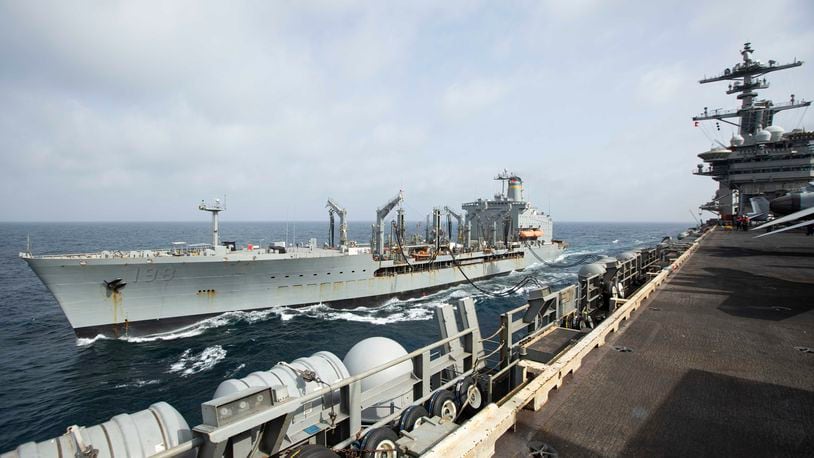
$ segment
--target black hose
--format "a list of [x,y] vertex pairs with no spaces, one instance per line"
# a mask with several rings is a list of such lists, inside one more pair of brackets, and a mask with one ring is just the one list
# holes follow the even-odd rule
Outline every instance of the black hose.
[[406,253],[405,252],[402,244],[401,235],[400,231],[398,227],[395,228],[396,236],[397,244],[398,244],[401,254],[407,265],[412,271],[412,266],[409,261],[408,258],[408,254]]
[[510,288],[506,289],[506,290],[494,292],[483,289],[474,283],[466,274],[457,260],[454,255],[453,250],[449,250],[453,263],[459,270],[468,283],[478,291],[491,297],[507,297],[512,295],[529,283],[532,282],[541,287],[543,286],[538,280],[538,279],[530,275],[527,275],[516,284]]

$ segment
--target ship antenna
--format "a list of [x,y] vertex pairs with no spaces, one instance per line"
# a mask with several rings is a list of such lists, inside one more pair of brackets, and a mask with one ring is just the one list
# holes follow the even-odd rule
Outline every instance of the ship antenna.
[[30,233],[28,233],[27,236],[27,254],[31,255],[31,242]]
[[198,209],[204,211],[210,212],[212,215],[212,227],[213,241],[212,243],[213,247],[219,246],[219,233],[218,214],[225,209],[220,199],[216,199],[213,205],[208,205],[203,201],[199,204]]

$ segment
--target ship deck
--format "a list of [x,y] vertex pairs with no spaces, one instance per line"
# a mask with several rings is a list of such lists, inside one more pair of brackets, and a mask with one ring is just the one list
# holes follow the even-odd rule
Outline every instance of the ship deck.
[[[506,433],[496,444],[496,457],[529,457],[529,445],[548,444],[562,456],[814,456],[814,244],[814,238],[791,232],[754,240],[755,233],[716,231],[709,235],[686,264],[601,347],[590,353],[575,372],[539,411],[521,411],[515,431]],[[627,347],[633,351],[619,352],[613,347]]]

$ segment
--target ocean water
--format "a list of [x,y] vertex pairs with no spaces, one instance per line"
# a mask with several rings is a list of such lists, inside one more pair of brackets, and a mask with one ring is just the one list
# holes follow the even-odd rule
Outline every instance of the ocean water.
[[[172,241],[203,242],[210,241],[209,224],[200,223],[0,223],[0,411],[0,453],[28,441],[41,441],[63,434],[68,426],[75,424],[89,426],[106,421],[115,414],[137,412],[160,400],[170,402],[193,427],[200,422],[200,403],[210,399],[220,381],[271,368],[277,361],[289,361],[322,350],[334,351],[341,359],[354,343],[371,336],[384,336],[397,340],[410,351],[439,338],[433,311],[440,304],[468,295],[475,297],[481,327],[486,334],[497,328],[498,315],[525,302],[523,291],[509,298],[491,298],[464,284],[421,298],[405,301],[391,300],[381,307],[335,310],[322,304],[303,308],[229,313],[199,322],[181,332],[157,338],[105,339],[77,339],[52,296],[17,254],[25,250],[27,234],[31,237],[34,254],[168,247]],[[633,248],[653,246],[667,235],[675,236],[691,224],[687,223],[556,223],[554,236],[570,243],[564,261],[586,254],[614,255]],[[242,223],[226,222],[221,225],[222,239],[255,244],[282,240],[306,242],[313,236],[323,243],[327,233],[327,223]],[[527,273],[556,288],[574,282],[578,267],[558,268],[538,264],[529,269],[478,283],[483,289],[498,290],[514,285]],[[350,223],[350,239],[369,241],[370,223]]]

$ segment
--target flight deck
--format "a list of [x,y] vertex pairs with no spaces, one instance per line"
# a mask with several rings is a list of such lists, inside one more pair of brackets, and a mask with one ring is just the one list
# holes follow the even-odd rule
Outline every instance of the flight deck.
[[505,434],[496,444],[496,456],[528,456],[531,447],[553,449],[561,456],[812,456],[814,447],[814,239],[799,232],[755,239],[756,232],[730,232],[717,230],[707,235],[689,261],[601,346],[584,358],[582,368],[574,372],[536,413],[525,409],[518,414],[516,431]]

